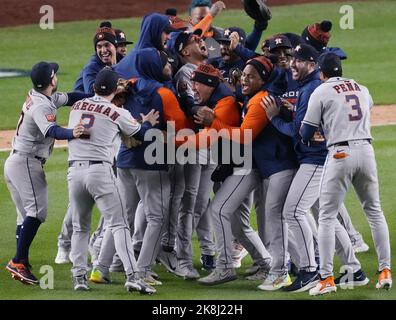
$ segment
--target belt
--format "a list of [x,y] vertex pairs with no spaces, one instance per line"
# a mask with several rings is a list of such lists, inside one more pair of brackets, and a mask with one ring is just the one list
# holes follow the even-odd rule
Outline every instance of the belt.
[[[333,147],[342,146],[349,146],[350,143],[353,143],[353,141],[358,141],[356,140],[351,140],[349,141],[344,141],[337,143],[336,143],[332,145]],[[369,139],[362,139],[360,140],[367,141],[371,144],[371,140]]]
[[36,156],[32,154],[27,153],[16,150],[13,150],[12,154],[19,154],[27,157],[34,158],[38,160],[43,164],[45,164],[46,160],[47,159],[42,157]]
[[76,162],[88,162],[88,165],[101,164],[105,163],[103,162],[105,161],[91,161],[75,160],[71,160],[73,161],[69,161],[68,164],[69,167],[73,167]]

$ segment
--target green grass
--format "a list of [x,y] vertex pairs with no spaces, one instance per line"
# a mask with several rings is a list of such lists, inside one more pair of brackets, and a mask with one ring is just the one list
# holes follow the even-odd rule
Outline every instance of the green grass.
[[[375,104],[390,104],[396,102],[393,90],[396,86],[396,65],[394,57],[394,48],[396,37],[394,18],[396,10],[396,1],[367,1],[365,2],[350,2],[354,9],[354,30],[341,30],[338,22],[341,16],[339,12],[340,3],[311,4],[296,6],[272,7],[273,18],[263,37],[280,32],[291,32],[300,33],[306,25],[326,19],[333,20],[332,38],[329,45],[343,48],[347,53],[349,57],[344,66],[345,74],[368,86],[374,98]],[[33,25],[0,29],[0,35],[2,46],[0,53],[0,68],[20,68],[29,70],[33,64],[41,60],[57,61],[60,65],[59,78],[59,91],[70,91],[80,71],[88,60],[93,51],[92,37],[99,21],[90,21],[67,23],[59,23],[55,22],[55,30],[41,30],[38,25]],[[18,119],[21,106],[31,85],[29,78],[15,78],[11,79],[0,79],[0,108],[2,112],[2,120],[0,124],[0,129],[14,129]],[[252,20],[240,11],[226,10],[216,18],[216,25],[223,27],[237,25],[249,32],[252,26]],[[137,40],[141,18],[112,20],[114,25],[123,29],[131,40]],[[59,111],[58,121],[62,124],[67,124],[68,110]]]
[[[269,293],[260,291],[255,288],[259,283],[250,282],[242,278],[243,270],[252,263],[249,257],[243,261],[242,269],[237,269],[241,279],[230,283],[211,288],[201,286],[194,282],[185,281],[165,272],[162,266],[155,266],[154,270],[158,272],[164,285],[158,288],[158,293],[152,296],[144,297],[137,294],[127,294],[123,288],[123,275],[117,274],[114,278],[115,282],[110,285],[92,285],[93,290],[89,292],[77,293],[73,291],[70,279],[70,265],[57,266],[53,263],[57,249],[57,237],[67,205],[66,161],[67,157],[67,151],[63,149],[56,149],[47,163],[45,169],[49,188],[49,214],[47,222],[42,225],[31,249],[31,260],[36,276],[40,276],[39,271],[41,265],[51,265],[55,272],[54,290],[43,290],[38,287],[28,287],[11,279],[8,273],[2,269],[15,252],[15,210],[4,181],[3,172],[0,173],[0,264],[1,268],[0,273],[0,299],[107,299],[147,299],[151,300],[166,299],[187,299],[206,300],[229,299],[311,299],[307,293],[295,294],[287,294],[280,292]],[[394,195],[394,181],[396,181],[396,166],[394,160],[396,156],[396,146],[394,136],[395,126],[373,128],[374,144],[378,165],[382,205],[389,224],[392,248],[396,247],[395,229],[396,199]],[[355,226],[363,235],[370,248],[369,252],[358,255],[364,269],[371,280],[368,286],[352,290],[340,290],[335,294],[317,298],[313,300],[340,299],[396,299],[396,291],[379,292],[375,289],[377,261],[369,228],[367,221],[353,192],[349,192],[346,204]],[[199,267],[197,242],[195,236],[193,240],[194,252],[194,264]],[[0,165],[2,168],[8,153],[0,153]],[[252,223],[255,227],[255,215],[252,213]],[[94,225],[95,227],[98,216],[96,212]],[[336,271],[339,267],[340,262],[336,261]],[[396,258],[393,250],[392,258]]]

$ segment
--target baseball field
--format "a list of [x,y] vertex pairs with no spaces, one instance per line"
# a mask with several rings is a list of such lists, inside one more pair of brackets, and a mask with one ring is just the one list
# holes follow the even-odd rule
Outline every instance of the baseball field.
[[[55,265],[54,260],[57,250],[57,238],[68,202],[66,174],[67,166],[67,149],[56,149],[45,166],[49,193],[49,212],[47,222],[43,224],[32,246],[30,258],[35,275],[40,277],[40,266],[52,266],[54,273],[53,289],[43,289],[39,287],[27,286],[13,280],[3,268],[15,252],[15,208],[4,181],[3,166],[9,152],[0,152],[0,268],[0,300],[11,299],[107,299],[193,299],[202,300],[235,299],[249,300],[262,299],[311,299],[315,300],[334,299],[396,299],[396,290],[378,292],[375,288],[377,261],[369,226],[355,194],[351,190],[345,202],[355,226],[363,235],[370,248],[369,252],[357,254],[371,283],[364,287],[352,290],[340,290],[335,294],[312,298],[307,293],[289,294],[281,292],[264,292],[256,289],[260,283],[251,282],[244,279],[243,272],[252,262],[250,257],[245,258],[238,272],[239,280],[211,288],[201,286],[196,283],[183,280],[169,273],[159,264],[153,269],[159,274],[164,285],[158,288],[156,295],[148,296],[126,293],[123,288],[124,278],[123,274],[114,274],[112,285],[92,285],[91,292],[73,292],[69,265]],[[343,30],[338,23],[341,17],[340,8],[345,3],[335,2],[271,7],[273,17],[264,36],[282,32],[300,33],[308,24],[326,19],[334,22],[330,46],[343,48],[349,57],[344,66],[344,75],[355,79],[369,88],[376,105],[396,105],[396,76],[396,62],[394,55],[396,28],[394,22],[396,2],[391,0],[377,1],[347,2],[354,8],[354,30]],[[70,91],[80,71],[93,52],[92,37],[100,20],[57,23],[55,14],[55,29],[43,31],[38,24],[0,28],[0,69],[18,69],[29,70],[34,63],[41,60],[59,62],[59,91]],[[373,127],[374,145],[377,160],[382,206],[389,225],[393,259],[396,246],[396,201],[394,188],[396,179],[396,125]],[[21,106],[31,85],[29,77],[13,78],[0,78],[0,107],[1,113],[0,130],[15,129]],[[225,10],[216,19],[216,25],[223,27],[237,25],[250,32],[252,22],[242,10]],[[139,33],[140,18],[112,19],[113,25],[124,30],[129,40],[136,41]],[[67,122],[69,111],[65,108],[59,112],[58,122],[64,126]],[[194,235],[193,243],[196,268],[200,266],[197,242]],[[92,225],[95,229],[99,214],[96,210]],[[254,211],[251,217],[252,225],[256,225]],[[341,266],[336,258],[335,270]],[[203,270],[200,275],[207,275]]]

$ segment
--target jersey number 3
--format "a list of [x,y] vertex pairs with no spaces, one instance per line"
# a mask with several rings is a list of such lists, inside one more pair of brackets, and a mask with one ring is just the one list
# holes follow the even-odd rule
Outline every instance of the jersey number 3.
[[347,95],[345,96],[346,100],[346,103],[351,107],[353,111],[356,111],[356,114],[349,113],[348,115],[349,117],[349,121],[359,121],[362,117],[362,113],[358,96],[357,96],[353,94],[351,95]]

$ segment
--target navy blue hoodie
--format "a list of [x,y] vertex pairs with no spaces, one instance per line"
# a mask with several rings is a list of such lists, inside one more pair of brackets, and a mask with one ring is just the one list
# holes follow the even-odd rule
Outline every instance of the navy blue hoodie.
[[135,68],[136,64],[136,55],[139,50],[146,48],[155,48],[159,49],[161,46],[161,35],[165,28],[170,27],[170,21],[168,17],[161,14],[153,13],[145,16],[142,21],[141,26],[140,36],[138,41],[132,51],[117,64],[113,68],[122,78],[127,79],[133,78],[138,76],[138,72]]
[[[159,53],[155,48],[146,48],[137,52],[135,60],[136,64],[136,69],[140,76],[137,80],[133,88],[133,93],[128,97],[124,106],[132,115],[136,119],[140,119],[140,113],[147,114],[150,110],[154,109],[159,112],[159,123],[153,127],[162,130],[166,130],[167,121],[172,120],[176,122],[176,131],[182,128],[188,127],[188,121],[180,107],[172,90],[166,87],[164,78],[162,74],[163,68]],[[122,143],[117,159],[117,167],[122,168],[133,168],[149,170],[167,170],[166,158],[163,158],[163,163],[155,164],[151,165],[147,164],[144,158],[144,153],[147,147],[154,142],[143,142],[140,146],[129,149]],[[164,149],[164,157],[166,154],[166,149]]]

